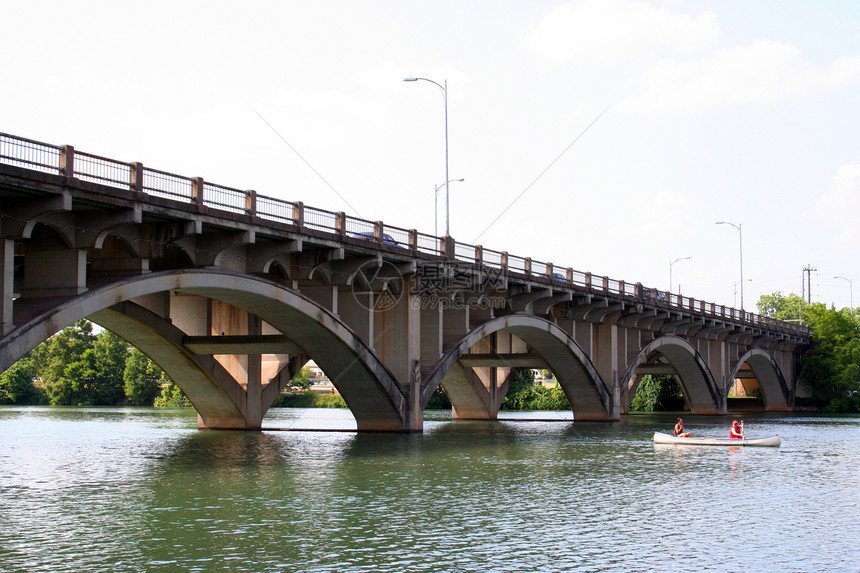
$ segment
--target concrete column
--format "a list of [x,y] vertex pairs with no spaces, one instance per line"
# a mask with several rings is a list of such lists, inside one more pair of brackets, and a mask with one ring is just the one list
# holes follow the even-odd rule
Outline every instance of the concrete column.
[[[474,367],[472,369],[477,378],[490,395],[495,381],[491,378],[492,374],[490,367]],[[484,354],[490,354],[493,352],[494,344],[492,344],[491,337],[487,337],[480,340],[474,345],[469,353]]]
[[[642,331],[634,328],[625,328],[625,347],[624,358],[619,371],[619,377],[628,371],[630,365],[636,358],[643,345],[642,338]],[[630,379],[619,379],[619,385],[620,405],[624,405],[625,411],[632,398],[629,394]],[[631,377],[636,377],[635,372]]]
[[469,309],[469,329],[471,330],[488,321],[493,318],[493,310],[488,304],[486,308],[477,307]]
[[618,419],[620,415],[620,390],[618,378],[619,362],[619,334],[617,324],[594,324],[595,333],[592,359],[597,370],[612,395],[612,414],[614,419]]
[[594,325],[588,321],[580,320],[581,321],[574,321],[572,333],[574,338],[577,343],[590,358],[596,363],[596,359],[593,350]]
[[0,269],[2,269],[2,275],[0,275],[0,309],[0,315],[2,315],[2,325],[0,325],[0,336],[4,336],[13,330],[14,269],[14,240],[8,239],[2,239],[3,244],[0,247]]
[[[246,386],[247,398],[245,416],[246,428],[251,429],[260,428],[263,416],[268,407],[262,404],[262,382],[261,378],[262,358],[260,354],[246,355],[247,369],[247,381]],[[256,315],[248,315],[247,332],[252,335],[258,335],[262,333],[262,321]]]
[[421,316],[420,309],[414,307],[410,300],[414,297],[404,293],[394,306],[383,311],[374,312],[373,323],[373,331],[374,347],[379,357],[392,373],[401,385],[407,385],[412,378],[413,361],[418,360],[420,356],[420,347]]
[[556,318],[555,321],[556,324],[569,335],[576,340],[575,331],[575,320],[568,318]]
[[[641,331],[633,328],[624,328],[625,337],[625,350],[622,365],[622,371],[626,372],[629,365],[636,357],[643,346],[642,342]],[[626,384],[627,380],[623,380],[622,383]]]
[[[510,333],[502,331],[498,331],[492,334],[492,347],[494,352],[501,354],[514,352],[514,347],[524,342],[517,338],[518,344],[514,343],[514,336]],[[511,373],[512,368],[506,366],[504,367],[496,367],[495,383],[496,389],[496,400],[493,404],[495,409],[496,415],[505,396],[500,396],[500,390]]]
[[[278,380],[274,380],[282,370],[288,365],[291,358],[289,354],[268,354],[262,356],[261,381],[266,384],[273,383],[278,383]],[[264,321],[262,322],[262,335],[281,335],[282,333]]]
[[421,311],[415,303],[416,295],[404,293],[393,307],[373,313],[373,333],[375,351],[409,398],[408,402],[407,423],[410,431],[419,431],[423,426],[423,412],[420,406],[420,394],[419,379],[415,371],[416,364],[420,369],[421,331]]
[[411,382],[410,401],[411,416],[409,421],[411,431],[418,431],[423,430],[423,410],[421,402],[422,389],[421,366],[420,360],[421,356],[421,322],[422,314],[418,303],[420,296],[416,294],[409,294],[404,296],[404,302],[408,316],[408,363],[411,369],[406,380]]
[[[494,410],[493,414],[497,417],[498,409],[497,404],[501,404],[498,397],[500,382],[498,378],[499,372],[497,367],[491,367],[489,370],[489,385],[490,399],[489,404],[491,404]],[[489,353],[494,354],[498,352],[497,336],[498,332],[494,332],[488,337],[489,341]]]
[[611,368],[612,376],[611,381],[612,403],[612,411],[613,419],[620,419],[621,382],[621,368],[626,362],[626,329],[619,327],[616,323],[611,326],[611,341],[613,350],[612,355],[613,358]]
[[163,312],[165,302],[161,299],[161,293],[140,298],[136,302],[151,310],[160,316],[169,317],[173,324],[187,335],[194,336],[212,335],[211,319],[211,311],[210,300],[202,296],[179,294],[170,294],[167,303],[167,316]]
[[421,326],[420,333],[420,355],[422,363],[427,367],[432,367],[441,358],[443,349],[442,330],[442,319],[443,317],[441,307],[428,302],[425,306],[420,306],[420,322]]
[[301,289],[301,293],[311,299],[319,305],[333,313],[337,314],[338,304],[338,286],[320,284],[322,285],[304,285]]
[[462,308],[453,308],[443,309],[443,350],[449,349],[461,339],[469,332],[469,311],[467,307]]
[[71,296],[80,295],[87,291],[86,282],[86,267],[87,255],[85,250],[79,249],[26,250],[24,260],[24,279],[21,291],[22,297],[40,297]]
[[[213,336],[230,335],[248,335],[249,318],[247,312],[243,310],[218,300],[211,300],[211,329],[209,334]],[[226,355],[214,355],[214,357],[231,375],[239,384],[247,384],[249,377],[249,363],[248,356]]]
[[373,350],[373,336],[372,338],[374,320],[373,315],[373,293],[357,294],[350,289],[338,289],[336,295],[338,299],[337,305],[338,315],[353,331],[364,342]]
[[719,414],[725,414],[727,410],[727,390],[732,381],[728,379],[730,367],[728,344],[725,340],[720,340],[716,349],[714,359],[709,365],[722,397],[719,403]]

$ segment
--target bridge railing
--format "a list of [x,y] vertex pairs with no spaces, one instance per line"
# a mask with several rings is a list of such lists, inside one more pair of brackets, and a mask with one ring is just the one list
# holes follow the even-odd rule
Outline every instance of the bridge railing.
[[[107,158],[79,151],[70,154],[67,147],[65,155],[65,167],[79,179],[113,187],[123,189],[131,189],[132,171],[130,164],[120,162]],[[71,162],[72,168],[68,167]]]
[[249,199],[254,197],[249,191],[244,191],[207,182],[203,182],[203,204],[209,206],[236,213],[247,213],[253,208],[249,203]]
[[218,210],[255,216],[260,219],[333,234],[340,238],[368,240],[391,247],[407,249],[416,254],[444,257],[449,260],[487,267],[505,273],[637,300],[646,300],[660,306],[681,309],[708,316],[757,325],[779,331],[809,334],[809,328],[710,303],[607,277],[596,277],[589,273],[561,267],[529,258],[457,242],[449,237],[438,237],[322,209],[304,206],[302,202],[292,202],[207,182],[202,179],[183,176],[145,167],[139,163],[127,163],[76,150],[71,146],[56,146],[0,132],[0,162],[26,169],[66,176],[107,186],[171,200],[195,204]]
[[0,161],[7,164],[34,170],[51,173],[59,173],[61,164],[60,157],[63,148],[61,147],[6,134],[0,132]]
[[[338,213],[322,209],[302,205],[302,211],[301,226],[311,229],[328,232],[338,232]],[[373,231],[373,223],[368,221],[371,235]],[[363,231],[367,226],[362,226]]]
[[293,217],[295,208],[294,203],[285,200],[264,196],[257,195],[255,204],[256,214],[259,218],[292,225],[296,224]]
[[175,175],[170,173],[152,169],[142,169],[141,165],[140,175],[141,174],[139,191],[148,195],[186,202],[191,202],[194,197],[194,181],[192,178]]
[[501,270],[506,266],[506,253],[489,249],[482,248],[482,259],[481,261],[483,265],[491,268]]
[[372,240],[375,238],[375,225],[373,221],[365,220],[353,217],[346,216],[345,229],[346,236],[353,238]]
[[382,223],[382,243],[401,248],[408,248],[414,250],[413,239],[412,234],[410,230]]
[[479,249],[475,246],[457,242],[455,243],[454,252],[456,260],[469,263],[480,263],[481,261],[478,255]]
[[432,255],[442,255],[441,244],[441,239],[438,237],[418,232],[417,235],[417,251],[421,253]]

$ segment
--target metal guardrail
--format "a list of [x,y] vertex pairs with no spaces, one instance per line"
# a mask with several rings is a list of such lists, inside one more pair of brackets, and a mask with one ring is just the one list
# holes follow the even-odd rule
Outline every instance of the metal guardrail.
[[596,277],[589,273],[484,248],[454,241],[451,237],[439,237],[312,207],[307,207],[302,203],[282,200],[207,182],[200,178],[192,178],[144,167],[141,163],[127,163],[75,150],[72,146],[57,146],[0,132],[0,162],[27,169],[71,177],[107,186],[176,201],[197,204],[220,211],[245,214],[265,220],[333,234],[338,236],[371,241],[394,248],[406,249],[413,253],[441,257],[453,262],[482,266],[508,273],[605,294],[610,294],[663,306],[793,333],[810,335],[810,328],[735,309],[606,277]]

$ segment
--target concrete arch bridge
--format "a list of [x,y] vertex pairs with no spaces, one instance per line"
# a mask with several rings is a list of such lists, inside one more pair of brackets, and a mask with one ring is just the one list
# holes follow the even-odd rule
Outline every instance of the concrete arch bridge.
[[300,367],[311,358],[324,370],[349,406],[361,431],[421,431],[423,409],[439,385],[448,392],[456,419],[494,419],[515,374],[522,368],[545,368],[554,372],[578,420],[617,420],[627,410],[643,374],[676,375],[692,413],[725,414],[730,386],[740,384],[760,390],[764,410],[791,411],[798,396],[798,360],[812,336],[804,327],[633,284],[425,234],[215,184],[31,140],[0,133],[0,261],[2,265],[0,371],[8,367],[54,333],[85,316],[126,339],[156,361],[184,391],[198,412],[200,428],[259,428],[269,406]]

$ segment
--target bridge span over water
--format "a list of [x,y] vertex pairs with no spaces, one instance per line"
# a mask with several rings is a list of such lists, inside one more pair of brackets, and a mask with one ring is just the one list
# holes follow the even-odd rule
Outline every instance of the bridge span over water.
[[147,354],[182,388],[199,414],[200,428],[259,428],[267,409],[294,374],[311,358],[325,371],[354,414],[360,431],[421,431],[423,409],[440,384],[451,398],[454,419],[494,419],[514,376],[522,367],[551,369],[572,406],[575,420],[618,420],[627,410],[643,374],[676,375],[690,411],[702,414],[725,414],[729,389],[735,379],[756,380],[766,411],[791,411],[797,395],[798,358],[812,337],[808,328],[630,283],[367,220],[162,171],[5,134],[0,134],[0,264],[2,268],[0,370],[4,370],[54,333],[86,317],[121,336]]

